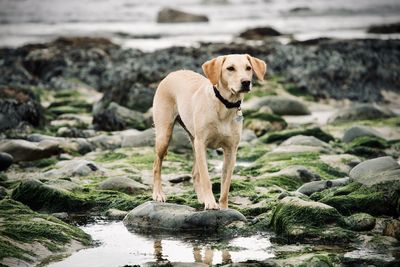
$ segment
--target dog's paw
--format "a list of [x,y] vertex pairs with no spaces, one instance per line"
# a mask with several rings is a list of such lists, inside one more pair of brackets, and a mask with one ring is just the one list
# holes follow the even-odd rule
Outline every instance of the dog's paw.
[[157,191],[159,192],[153,192],[153,200],[159,202],[166,202],[166,195],[161,191]]
[[220,209],[219,205],[215,202],[215,200],[212,201],[211,199],[210,201],[206,201],[204,202],[205,206],[205,208],[203,209],[208,210],[218,210]]

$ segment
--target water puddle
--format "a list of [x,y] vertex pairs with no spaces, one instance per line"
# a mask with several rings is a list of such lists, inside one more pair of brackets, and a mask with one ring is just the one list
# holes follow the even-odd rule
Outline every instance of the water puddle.
[[149,237],[130,232],[125,227],[122,222],[98,221],[97,222],[80,227],[84,231],[92,236],[92,238],[101,244],[96,247],[81,250],[66,258],[61,261],[52,263],[48,266],[55,267],[64,267],[95,266],[100,267],[119,266],[141,264],[148,262],[162,262],[166,261],[175,262],[184,262],[188,263],[201,262],[211,265],[211,264],[228,263],[250,260],[263,260],[274,256],[270,236],[263,236],[259,235],[248,237],[239,237],[228,240],[202,239],[178,237],[179,236],[170,237]]

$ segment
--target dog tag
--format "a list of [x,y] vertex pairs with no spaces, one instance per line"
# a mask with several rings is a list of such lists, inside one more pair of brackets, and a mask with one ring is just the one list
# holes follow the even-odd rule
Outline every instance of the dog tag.
[[237,123],[238,121],[238,123],[242,121],[243,121],[243,114],[241,110],[241,108],[238,108],[237,112],[236,116],[237,115],[235,119]]

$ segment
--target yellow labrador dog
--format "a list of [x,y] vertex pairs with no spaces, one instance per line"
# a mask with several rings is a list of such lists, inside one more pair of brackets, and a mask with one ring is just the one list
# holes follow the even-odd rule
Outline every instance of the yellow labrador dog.
[[[189,135],[193,146],[195,160],[193,166],[192,174],[194,186],[199,202],[205,204],[205,209],[211,209],[228,208],[228,195],[233,171],[236,161],[236,153],[241,137],[243,119],[240,107],[244,94],[250,91],[253,71],[259,80],[263,80],[266,70],[266,63],[259,59],[246,55],[233,54],[215,58],[204,63],[202,67],[206,77],[192,71],[182,70],[170,73],[159,85],[153,101],[153,116],[156,136],[155,145],[155,151],[156,155],[153,168],[154,179],[153,192],[153,200],[163,202],[167,201],[162,189],[161,180],[161,171],[162,161],[166,154],[175,122],[179,122]],[[223,148],[224,157],[219,205],[215,201],[208,171],[206,152],[206,148]]]

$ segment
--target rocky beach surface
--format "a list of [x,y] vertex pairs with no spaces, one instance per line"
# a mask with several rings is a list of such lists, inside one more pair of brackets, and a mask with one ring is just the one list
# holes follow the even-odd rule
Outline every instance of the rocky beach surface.
[[[251,44],[230,44],[204,43],[197,47],[173,47],[148,53],[133,49],[124,49],[105,38],[65,37],[48,43],[0,49],[0,266],[43,266],[73,254],[78,250],[98,245],[91,236],[78,227],[76,216],[123,222],[129,230],[140,234],[198,238],[211,235],[219,240],[257,235],[270,235],[274,255],[256,260],[250,256],[241,262],[222,261],[221,265],[246,266],[394,266],[400,265],[400,164],[400,41],[371,39],[353,40],[320,39],[283,44],[267,39]],[[192,152],[190,143],[183,129],[177,126],[163,168],[163,185],[168,198],[166,204],[151,202],[151,194],[154,136],[151,113],[152,101],[158,82],[171,71],[185,68],[201,72],[201,64],[214,56],[232,53],[247,53],[265,60],[268,65],[268,76],[265,82],[255,83],[251,93],[246,96],[243,106],[244,128],[230,192],[229,210],[220,211],[202,211],[191,182]],[[220,151],[208,152],[214,194],[218,197],[222,159]],[[146,265],[184,266],[167,258]]]

